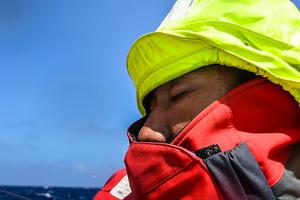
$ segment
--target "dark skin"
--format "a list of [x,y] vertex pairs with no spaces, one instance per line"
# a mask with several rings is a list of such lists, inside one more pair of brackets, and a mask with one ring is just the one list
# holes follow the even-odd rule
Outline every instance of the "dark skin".
[[162,85],[152,92],[145,100],[145,106],[149,116],[138,134],[138,141],[157,142],[165,142],[167,143],[173,140],[176,136],[194,117],[214,101],[216,100],[240,84],[253,77],[251,73],[234,68],[217,65],[205,67],[189,73]]
[[[248,72],[234,68],[217,65],[201,68],[166,83],[160,86],[151,93],[145,98],[144,103],[148,116],[138,135],[137,140],[147,142],[161,142],[170,143],[192,119],[213,102],[234,88],[256,76]],[[300,179],[300,160],[297,152],[300,152],[300,145],[297,145],[296,149],[286,164],[286,168],[294,172],[296,177]]]

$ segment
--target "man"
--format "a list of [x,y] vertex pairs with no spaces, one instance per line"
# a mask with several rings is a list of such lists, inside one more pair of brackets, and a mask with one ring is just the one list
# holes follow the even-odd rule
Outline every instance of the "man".
[[148,115],[146,120],[139,132],[137,136],[137,141],[161,142],[170,143],[196,115],[202,111],[214,101],[218,99],[237,86],[253,77],[253,74],[251,73],[233,68],[231,69],[227,67],[216,65],[198,69],[181,77],[164,84],[153,91],[144,101],[144,107],[146,108]]
[[156,199],[172,200],[181,199],[296,199],[300,198],[300,169],[299,165],[300,113],[299,105],[300,97],[300,14],[296,7],[288,0],[242,0],[238,1],[220,0],[178,0],[157,31],[146,35],[136,41],[129,53],[127,63],[129,73],[136,85],[138,107],[144,117],[129,127],[128,134],[130,145],[125,157],[126,168],[115,173],[96,196],[94,200],[111,199]]

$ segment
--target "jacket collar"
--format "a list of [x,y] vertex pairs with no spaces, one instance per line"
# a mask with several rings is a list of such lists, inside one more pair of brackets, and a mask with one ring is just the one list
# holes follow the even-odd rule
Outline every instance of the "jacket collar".
[[[260,166],[265,175],[270,186],[272,186],[277,183],[283,173],[284,166],[290,155],[292,145],[300,141],[300,110],[298,105],[291,95],[283,90],[280,86],[274,84],[263,78],[258,78],[247,82],[234,89],[221,98],[217,100],[195,117],[170,144],[143,142],[136,142],[135,139],[146,118],[143,118],[129,127],[128,134],[130,144],[125,160],[130,180],[137,183],[138,187],[143,187],[143,181],[137,181],[141,176],[150,180],[153,175],[159,177],[160,172],[164,178],[169,176],[169,172],[161,171],[159,167],[161,162],[167,165],[168,160],[172,157],[179,160],[186,159],[183,163],[194,162],[194,157],[190,157],[188,152],[193,152],[213,144],[218,144],[222,151],[229,150],[242,143],[246,143]],[[172,160],[173,166],[169,166],[169,171],[177,167],[182,169],[181,162],[176,162],[175,165]],[[164,169],[168,169],[165,165]],[[154,167],[158,167],[156,171]],[[156,174],[152,174],[155,170]]]

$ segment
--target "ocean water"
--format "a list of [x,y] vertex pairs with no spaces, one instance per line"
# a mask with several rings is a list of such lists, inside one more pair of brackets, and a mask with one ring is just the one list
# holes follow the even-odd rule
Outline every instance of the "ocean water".
[[4,186],[0,186],[0,200],[92,200],[93,197],[99,189],[95,188],[80,188],[58,187],[38,187]]

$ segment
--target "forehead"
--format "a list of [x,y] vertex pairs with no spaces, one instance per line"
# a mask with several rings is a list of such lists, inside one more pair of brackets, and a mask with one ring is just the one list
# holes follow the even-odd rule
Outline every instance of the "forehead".
[[204,67],[199,69],[198,69],[183,75],[177,78],[167,82],[153,90],[147,95],[146,96],[143,101],[144,106],[147,110],[151,102],[154,95],[160,95],[163,93],[170,93],[172,89],[186,86],[191,85],[200,84],[203,80],[204,83],[211,75],[210,75],[212,70],[208,70],[209,67]]
[[198,69],[183,75],[179,77],[169,81],[165,83],[153,90],[149,95],[153,97],[154,94],[161,95],[165,93],[169,93],[169,94],[178,89],[187,87],[188,86],[196,85],[206,81],[209,77],[209,72],[208,74],[207,70],[202,69]]
[[204,89],[205,88],[211,90],[214,88],[216,89],[219,87],[226,87],[232,85],[236,85],[242,81],[239,79],[244,79],[246,80],[252,77],[252,73],[246,71],[231,67],[224,66],[216,64],[217,65],[212,65],[200,68],[181,76],[166,83],[158,87],[151,92],[145,97],[143,102],[146,109],[152,98],[153,94],[158,95],[170,92],[170,90],[183,87],[190,86],[200,86]]
[[[164,84],[161,86],[166,85],[170,85],[171,87],[178,86],[178,85],[192,83],[201,78],[201,76],[200,74],[202,74],[202,78],[205,78],[205,70],[199,71],[202,69],[198,69],[198,70],[193,71],[179,77]],[[198,76],[200,75],[200,77]]]
[[154,92],[160,88],[164,87],[169,86],[169,89],[183,85],[187,85],[198,84],[202,83],[213,84],[214,81],[207,81],[210,80],[214,80],[221,79],[223,76],[223,72],[224,70],[228,70],[228,67],[227,67],[216,65],[212,66],[208,66],[200,68],[183,75],[164,84],[160,86],[153,91]]

